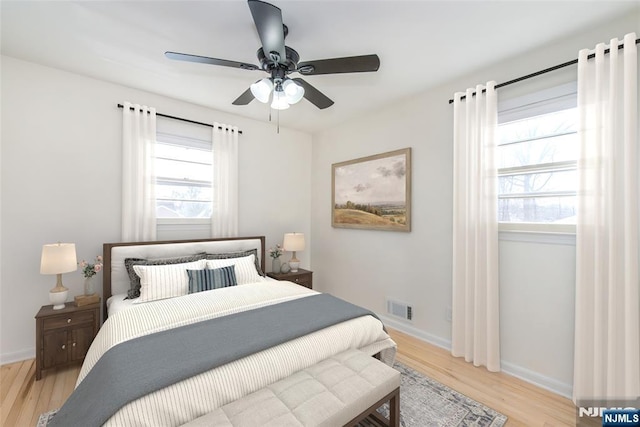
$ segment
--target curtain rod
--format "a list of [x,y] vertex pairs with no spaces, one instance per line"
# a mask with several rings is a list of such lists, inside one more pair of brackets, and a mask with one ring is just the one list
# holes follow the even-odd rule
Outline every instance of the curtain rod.
[[[158,116],[167,118],[181,121],[199,125],[205,126],[213,128],[215,126],[214,125],[206,123],[191,120],[169,115],[164,114],[156,112],[157,117]],[[123,108],[125,107],[121,104],[117,104],[118,109],[119,108]],[[243,133],[242,130],[238,130],[238,133],[241,134]],[[224,128],[222,126],[218,126],[219,130]],[[132,106],[129,110],[135,110]]]
[[[529,74],[506,82],[495,85],[496,89],[538,76],[550,72],[578,63],[578,58],[552,67]],[[595,53],[588,55],[587,59],[592,59],[595,57]],[[618,50],[623,49],[624,44],[618,44]],[[611,51],[608,47],[603,53],[607,54]],[[636,39],[634,43],[638,44],[640,43],[640,39]],[[452,104],[455,100],[450,99],[448,104]],[[466,99],[466,95],[463,95],[460,99]],[[486,89],[482,89],[482,93],[486,93]],[[473,92],[472,96],[475,96],[477,93]]]

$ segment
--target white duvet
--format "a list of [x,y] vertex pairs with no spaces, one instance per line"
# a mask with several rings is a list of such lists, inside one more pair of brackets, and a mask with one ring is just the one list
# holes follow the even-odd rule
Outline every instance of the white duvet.
[[[310,334],[211,370],[150,394],[128,404],[115,414],[105,425],[110,426],[173,426],[180,425],[214,410],[218,407],[244,396],[331,356],[351,348],[357,348],[370,355],[380,352],[382,361],[391,365],[395,356],[396,345],[384,331],[380,321],[371,316],[363,316]],[[89,350],[78,379],[79,384],[103,354],[114,345],[137,337],[225,315],[312,295],[318,293],[290,282],[269,281],[213,290],[170,299],[135,305],[128,309],[119,311],[107,319]],[[226,343],[211,343],[213,348]]]

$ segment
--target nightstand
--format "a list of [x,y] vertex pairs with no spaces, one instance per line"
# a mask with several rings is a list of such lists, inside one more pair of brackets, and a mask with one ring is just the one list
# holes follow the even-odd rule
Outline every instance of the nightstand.
[[99,329],[100,323],[100,311],[101,303],[97,303],[78,307],[74,302],[67,302],[64,308],[59,310],[53,310],[52,305],[43,306],[35,316],[36,322],[36,380],[41,380],[43,370],[62,366],[83,361],[89,348]]
[[275,273],[273,272],[267,273],[268,276],[277,280],[290,281],[300,285],[308,288],[313,289],[312,284],[312,276],[313,272],[299,268],[297,272],[281,273]]

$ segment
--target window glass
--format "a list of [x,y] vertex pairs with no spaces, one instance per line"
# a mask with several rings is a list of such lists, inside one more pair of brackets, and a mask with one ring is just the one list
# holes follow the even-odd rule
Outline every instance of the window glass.
[[203,141],[198,139],[161,133],[157,134],[156,155],[156,212],[157,218],[184,218],[182,219],[210,218],[212,214],[212,154],[210,141]]
[[577,140],[575,132],[541,139],[534,139],[515,144],[511,144],[501,145],[498,150],[497,163],[499,168],[506,168],[524,166],[547,163],[569,161],[574,161],[576,157],[577,148]]
[[[547,90],[544,95],[551,98],[516,105],[518,114],[517,119],[509,121],[502,117],[497,132],[498,143],[497,154],[498,178],[498,220],[502,223],[546,224],[551,226],[555,224],[575,224],[577,176],[576,167],[578,152],[577,125],[577,109],[574,102],[568,105],[569,95],[557,96],[551,91]],[[561,103],[554,105],[553,99],[562,99]]]
[[562,196],[560,197],[538,197],[516,198],[503,198],[499,200],[498,210],[500,221],[507,223],[532,223],[575,224],[576,196]]
[[576,171],[574,169],[537,173],[530,173],[503,175],[499,177],[499,194],[504,198],[516,195],[523,197],[547,196],[562,193],[567,193],[561,195],[575,195],[576,181]]

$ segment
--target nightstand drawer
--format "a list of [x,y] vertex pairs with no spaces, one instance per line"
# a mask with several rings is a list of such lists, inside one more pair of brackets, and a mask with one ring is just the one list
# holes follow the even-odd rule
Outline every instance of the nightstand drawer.
[[267,273],[268,276],[277,280],[285,281],[289,281],[294,283],[298,285],[313,289],[312,277],[313,273],[311,271],[302,269],[298,269],[298,272],[278,273],[273,272]]
[[308,288],[312,288],[312,281],[310,276],[308,275],[303,275],[305,276],[294,277],[296,278],[291,278],[291,281],[297,284]]
[[60,328],[68,326],[73,326],[85,323],[94,323],[94,313],[90,311],[86,311],[84,312],[70,313],[66,315],[46,318],[43,321],[43,327],[45,331],[48,330]]

